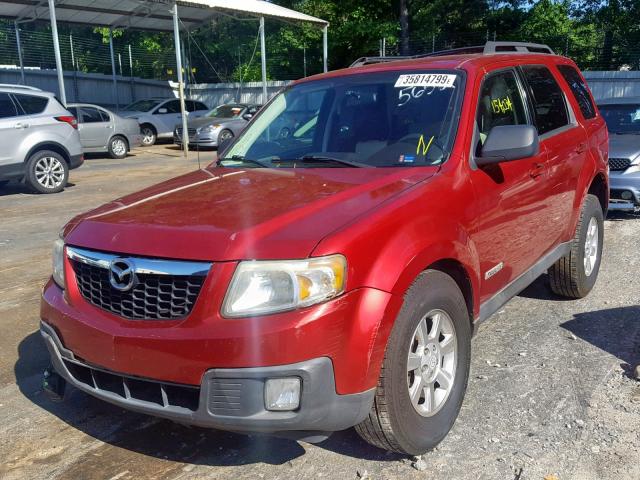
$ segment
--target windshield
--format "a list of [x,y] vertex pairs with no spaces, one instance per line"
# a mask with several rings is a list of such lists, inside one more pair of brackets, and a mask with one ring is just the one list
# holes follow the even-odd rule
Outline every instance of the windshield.
[[304,167],[373,167],[438,165],[446,160],[453,144],[458,121],[462,92],[462,78],[459,71],[399,71],[352,75],[298,84],[278,94],[241,135],[219,162],[223,166]]
[[129,105],[124,108],[125,111],[137,111],[146,112],[152,109],[161,103],[161,100],[140,100]]
[[242,105],[221,105],[209,111],[206,116],[210,117],[223,118],[235,118],[240,116],[246,107]]
[[609,132],[616,134],[640,134],[640,104],[621,104],[619,105],[603,105],[599,107],[602,115],[607,125]]

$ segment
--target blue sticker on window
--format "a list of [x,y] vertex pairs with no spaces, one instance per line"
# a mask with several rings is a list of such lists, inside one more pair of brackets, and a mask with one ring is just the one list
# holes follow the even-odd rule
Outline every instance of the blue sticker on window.
[[413,163],[415,160],[415,156],[411,155],[400,155],[399,159],[399,163]]

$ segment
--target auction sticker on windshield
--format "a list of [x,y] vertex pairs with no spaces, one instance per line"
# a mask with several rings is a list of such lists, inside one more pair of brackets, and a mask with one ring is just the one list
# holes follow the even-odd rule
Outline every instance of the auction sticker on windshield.
[[394,86],[397,88],[420,86],[421,87],[430,87],[453,88],[456,77],[456,74],[407,74],[399,76]]

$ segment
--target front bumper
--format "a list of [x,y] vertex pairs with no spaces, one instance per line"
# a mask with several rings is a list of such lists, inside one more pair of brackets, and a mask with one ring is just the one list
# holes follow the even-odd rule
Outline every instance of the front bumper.
[[[182,423],[225,430],[247,432],[280,433],[297,438],[307,438],[317,433],[343,430],[361,422],[369,413],[375,393],[375,388],[360,393],[341,395],[336,393],[333,367],[330,358],[323,357],[293,364],[268,367],[248,368],[210,369],[205,372],[199,387],[175,384],[120,374],[87,363],[63,346],[54,328],[41,321],[40,331],[50,354],[53,367],[65,380],[77,388],[96,397],[130,410],[170,419]],[[294,411],[278,412],[266,410],[264,403],[264,385],[267,378],[289,377],[300,377],[302,386],[299,408]]]
[[[609,206],[611,210],[630,210],[640,206],[640,167],[636,166],[632,166],[626,172],[610,172],[610,197],[611,201]],[[626,196],[631,198],[622,198]]]
[[[189,135],[189,144],[204,147],[218,147],[217,131],[216,133],[198,133],[194,135]],[[178,145],[182,145],[182,135],[174,132],[173,136],[173,140],[174,144]]]

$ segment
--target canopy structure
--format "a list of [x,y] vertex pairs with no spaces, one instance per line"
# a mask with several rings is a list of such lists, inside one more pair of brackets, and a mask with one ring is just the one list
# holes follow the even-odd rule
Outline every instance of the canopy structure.
[[[273,4],[263,0],[0,0],[0,18],[9,18],[16,21],[16,33],[18,34],[17,24],[23,21],[46,20],[51,22],[61,101],[66,104],[66,97],[57,28],[58,21],[78,24],[119,28],[131,28],[155,31],[173,31],[174,35],[178,82],[183,124],[183,132],[187,132],[184,99],[184,85],[182,71],[182,58],[180,40],[180,23],[188,29],[197,27],[210,22],[215,15],[221,13],[232,16],[247,16],[259,18],[262,68],[263,100],[267,100],[266,67],[266,54],[264,25],[265,17],[291,22],[303,22],[318,26],[323,32],[323,68],[327,72],[327,43],[328,23],[324,20]],[[112,69],[115,89],[116,73],[112,41],[110,41]],[[186,157],[188,150],[188,136],[184,136],[183,143]]]

